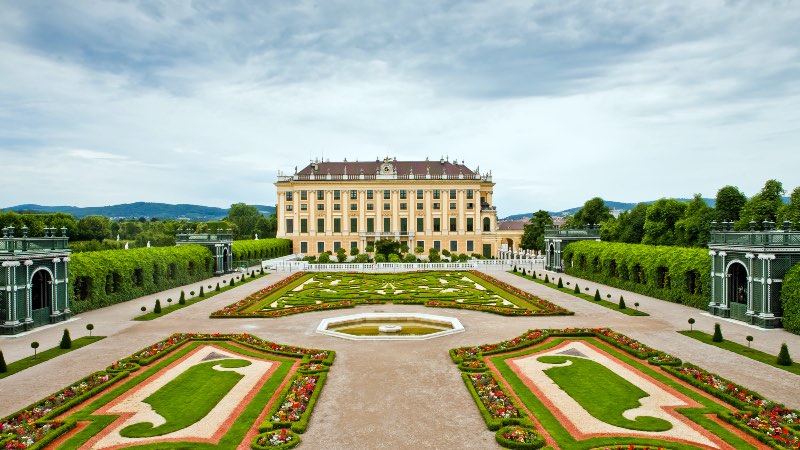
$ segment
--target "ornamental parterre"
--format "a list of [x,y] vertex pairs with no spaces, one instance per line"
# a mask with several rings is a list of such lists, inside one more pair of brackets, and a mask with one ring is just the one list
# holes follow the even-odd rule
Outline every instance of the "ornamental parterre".
[[459,272],[423,272],[390,274],[336,273],[317,272],[313,273],[298,272],[275,284],[256,292],[241,300],[211,314],[211,318],[257,317],[268,318],[321,310],[351,308],[361,304],[379,304],[389,302],[400,304],[422,304],[429,307],[441,307],[474,310],[512,316],[567,315],[574,313],[477,271]]
[[[287,394],[279,399],[281,407],[279,415],[284,416],[291,422],[301,420],[307,421],[313,406],[309,402],[314,392],[321,390],[321,384],[317,383],[326,373],[335,356],[335,352],[280,344],[246,334],[218,334],[176,333],[121,360],[113,362],[106,370],[95,373],[61,390],[34,404],[0,420],[0,449],[27,449],[32,446],[41,447],[73,429],[76,423],[70,416],[76,412],[75,408],[91,398],[95,398],[126,380],[130,373],[138,371],[140,367],[148,365],[191,341],[216,342],[231,342],[270,354],[301,359],[299,367],[310,374],[296,375]],[[287,448],[300,441],[295,434],[270,433],[269,442],[283,441]],[[253,440],[253,449],[265,437],[263,433]],[[66,413],[65,419],[52,420]]]
[[[682,362],[673,356],[656,350],[636,340],[606,328],[531,329],[518,337],[497,343],[450,349],[450,356],[462,372],[462,377],[469,381],[477,394],[475,400],[481,410],[487,413],[484,417],[491,430],[495,419],[519,418],[516,423],[523,429],[536,428],[527,418],[527,413],[515,406],[503,385],[509,382],[504,378],[496,379],[495,368],[488,372],[470,372],[476,368],[485,365],[490,355],[497,355],[496,361],[518,357],[520,351],[543,343],[550,338],[564,339],[594,337],[607,343],[676,377],[708,393],[734,407],[733,411],[725,407],[715,412],[720,418],[746,433],[754,436],[773,447],[800,450],[800,412],[766,399],[758,394],[717,375],[696,366]],[[524,435],[522,431],[511,433],[507,427],[498,431],[498,442],[511,448],[517,448],[503,441],[520,442],[516,439]],[[601,448],[628,449],[661,448],[661,446],[633,445],[611,445],[594,447]]]

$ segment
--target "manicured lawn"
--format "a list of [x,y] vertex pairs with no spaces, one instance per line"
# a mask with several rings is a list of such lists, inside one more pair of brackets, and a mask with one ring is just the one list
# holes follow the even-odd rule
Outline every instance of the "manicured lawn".
[[9,376],[33,366],[86,346],[105,338],[105,336],[87,336],[73,340],[71,349],[62,349],[58,346],[43,351],[39,351],[36,357],[32,355],[17,361],[7,364],[8,371],[4,373],[0,373],[0,379]]
[[158,436],[176,431],[187,427],[199,421],[208,414],[244,375],[231,371],[215,371],[214,366],[219,365],[224,368],[231,368],[242,367],[250,365],[249,361],[234,359],[228,360],[211,361],[191,367],[176,378],[146,398],[144,402],[150,404],[153,410],[165,419],[166,423],[156,427],[151,423],[145,422],[134,424],[121,430],[120,434],[125,437],[137,438]]
[[800,376],[800,363],[795,362],[792,366],[781,366],[776,363],[777,356],[766,353],[731,341],[725,340],[721,343],[713,342],[712,335],[696,330],[691,331],[686,330],[677,332],[709,345],[724,349],[763,363],[795,374]]
[[659,418],[646,416],[639,416],[634,420],[625,419],[623,412],[642,406],[639,399],[647,397],[647,393],[599,363],[588,359],[564,356],[541,356],[538,361],[550,364],[561,364],[569,361],[569,366],[555,366],[544,371],[555,383],[594,417],[604,422],[624,428],[643,431],[664,431],[673,428],[669,422]]
[[[381,334],[378,330],[378,325],[364,325],[360,326],[354,326],[337,329],[332,330],[342,333],[359,336],[377,336]],[[390,333],[393,335],[407,336],[412,335],[426,335],[442,331],[442,329],[438,328],[422,326],[413,326],[403,325],[401,331],[396,333]]]
[[583,293],[575,293],[574,288],[568,287],[557,288],[557,280],[549,280],[554,282],[546,282],[542,279],[532,277],[528,275],[512,271],[510,272],[520,277],[533,281],[550,288],[563,292],[604,307],[631,316],[649,316],[648,313],[641,311],[630,305],[623,309],[619,309],[619,304],[614,302],[603,300],[595,301],[594,296]]
[[[214,290],[216,283],[212,284],[211,288],[204,284],[204,288],[209,288],[204,293],[203,297],[197,296],[185,299],[185,305],[178,304],[178,299],[173,299],[172,304],[168,304],[165,298],[162,304],[162,311],[159,315],[151,311],[134,318],[134,320],[141,321],[147,321],[157,319],[177,310],[187,307],[221,293],[237,287],[242,284],[258,279],[269,274],[269,273],[262,270],[260,274],[257,274],[255,278],[242,274],[242,278],[236,281],[234,286],[227,285],[221,285],[219,291]],[[151,305],[147,305],[148,309],[153,309],[154,303]]]

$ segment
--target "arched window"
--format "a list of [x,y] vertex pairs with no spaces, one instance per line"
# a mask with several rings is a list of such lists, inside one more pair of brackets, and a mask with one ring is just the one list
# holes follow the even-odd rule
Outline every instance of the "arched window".
[[491,219],[487,217],[483,219],[483,231],[486,232],[490,232],[491,230]]

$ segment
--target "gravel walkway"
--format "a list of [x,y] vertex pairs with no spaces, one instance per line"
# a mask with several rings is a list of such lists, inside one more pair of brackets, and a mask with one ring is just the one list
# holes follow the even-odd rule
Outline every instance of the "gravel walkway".
[[[618,298],[621,292],[629,305],[639,301],[641,309],[651,313],[650,317],[629,317],[508,273],[492,269],[488,274],[576,312],[575,316],[528,318],[515,318],[470,311],[436,309],[434,313],[459,318],[467,332],[424,341],[358,342],[314,333],[320,319],[363,312],[432,312],[423,306],[370,305],[348,310],[314,312],[275,319],[208,319],[210,313],[289,275],[286,271],[269,275],[153,321],[139,322],[130,320],[141,313],[140,306],[152,307],[156,298],[178,298],[181,289],[198,291],[200,285],[217,284],[219,277],[80,315],[68,323],[37,330],[20,337],[0,337],[0,346],[8,363],[31,354],[30,343],[36,339],[44,349],[58,345],[64,327],[70,329],[73,339],[86,334],[85,324],[94,323],[94,333],[109,338],[0,380],[0,417],[7,415],[174,332],[249,333],[281,343],[336,350],[337,357],[306,433],[302,435],[303,447],[339,449],[360,448],[498,448],[460,378],[459,372],[446,351],[457,346],[497,342],[520,334],[530,328],[609,327],[717,373],[794,408],[800,408],[800,377],[698,342],[674,332],[688,328],[687,318],[696,318],[695,328],[709,332],[720,319],[704,315],[703,311],[579,280],[579,284]],[[800,337],[780,330],[761,330],[740,323],[721,321],[725,338],[744,343],[746,334],[755,336],[753,346],[776,355],[781,342],[787,342],[794,358],[800,358]],[[562,274],[564,281],[576,281]]]

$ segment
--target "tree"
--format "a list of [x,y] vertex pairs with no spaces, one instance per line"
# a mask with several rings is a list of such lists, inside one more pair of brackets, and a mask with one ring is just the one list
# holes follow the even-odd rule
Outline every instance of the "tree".
[[408,253],[404,256],[403,261],[406,263],[414,263],[418,260],[417,259],[415,255],[411,253]]
[[520,246],[523,249],[530,249],[544,251],[544,233],[546,228],[553,226],[553,221],[549,213],[543,210],[539,210],[534,213],[529,223],[525,225],[523,235]]
[[715,213],[714,209],[710,208],[700,194],[695,194],[693,199],[687,206],[682,218],[675,223],[676,244],[681,246],[690,247],[703,247],[710,241],[710,223],[714,219]]
[[273,213],[270,217],[266,217],[262,216],[258,218],[255,228],[255,233],[259,234],[259,238],[275,238],[277,231],[277,218]]
[[160,299],[156,299],[156,300],[153,312],[156,314],[160,314],[162,311],[160,301]]
[[584,205],[569,221],[569,225],[577,227],[583,227],[589,225],[599,225],[614,216],[610,215],[610,209],[605,204],[604,200],[599,197],[595,197],[583,203]]
[[621,296],[618,305],[618,309],[626,309],[626,305],[623,296]]
[[381,253],[377,253],[375,256],[374,261],[375,259],[375,263],[382,263],[386,262],[386,257],[385,255]]
[[248,205],[244,203],[233,203],[228,211],[227,219],[237,226],[238,231],[235,236],[238,239],[252,239],[259,220],[262,216],[258,211],[256,207]]
[[675,224],[682,218],[687,207],[687,204],[673,199],[662,198],[657,201],[648,207],[644,227],[644,236],[642,240],[642,244],[657,245],[676,245],[675,228]]
[[86,329],[88,330],[90,338],[92,335],[92,330],[94,329],[94,325],[90,323],[86,325]]
[[780,223],[787,220],[796,224],[800,223],[800,187],[796,187],[792,192],[790,196],[789,204],[782,206],[779,210],[777,220]]
[[594,301],[598,301],[598,303],[601,299],[601,297],[599,293],[599,289],[598,291],[597,289],[594,295]]
[[70,349],[72,346],[72,342],[68,329],[64,329],[64,330],[60,344],[60,348],[63,349]]
[[559,277],[557,287],[559,288],[563,288],[563,283],[561,277]]
[[8,371],[7,364],[6,364],[2,350],[0,350],[0,373],[5,373]]
[[326,252],[324,252],[319,255],[318,260],[320,264],[328,264],[332,261],[330,261],[330,255]]
[[77,227],[75,236],[75,240],[96,240],[101,241],[111,237],[111,222],[107,217],[99,216],[87,216],[78,220]]
[[751,344],[751,343],[754,339],[753,336],[749,335],[747,337],[746,335],[746,340],[748,343],[748,348],[750,348]]
[[344,248],[340,247],[336,252],[338,262],[341,263],[345,262],[347,258],[347,254]]
[[749,222],[754,221],[759,228],[764,220],[776,221],[778,212],[783,205],[782,195],[786,192],[780,182],[775,180],[768,180],[760,192],[752,197],[744,206],[741,211],[740,218],[735,225],[735,230],[747,230],[749,227]]
[[747,200],[746,196],[737,187],[728,185],[720,189],[717,193],[715,207],[715,219],[718,221],[739,221],[741,211]]
[[714,332],[712,339],[713,342],[723,342],[724,340],[722,335],[721,328],[719,323],[715,323],[715,327]]
[[199,292],[199,297],[201,298],[205,297],[204,288],[205,287],[201,286]]
[[693,324],[696,322],[694,318],[690,318],[689,317],[688,322],[690,326],[690,331],[694,330],[693,329]]
[[40,345],[38,342],[35,341],[30,344],[30,345],[33,350],[34,348],[34,359],[36,359],[37,355],[37,349],[38,349]]
[[388,262],[393,263],[397,263],[401,262],[401,260],[399,254],[393,253],[389,255]]
[[429,251],[428,261],[432,263],[436,263],[441,261],[441,258],[438,250],[434,248],[430,248]]
[[376,253],[384,255],[384,257],[388,259],[391,254],[399,254],[400,242],[396,241],[392,239],[380,239],[375,242],[375,251]]
[[[186,303],[185,294],[183,290],[182,289],[179,299],[178,304],[183,305],[187,304]],[[201,288],[202,290],[202,287]]]
[[786,343],[782,343],[781,348],[776,361],[777,364],[783,366],[792,366],[793,362],[790,356],[787,345]]
[[574,288],[573,291],[576,294],[580,294],[580,292],[581,292],[578,284],[576,283]]

